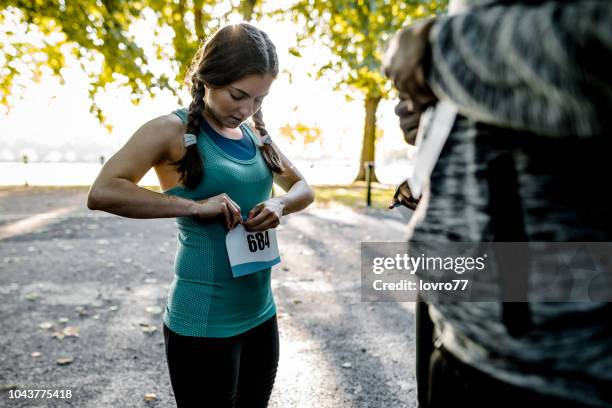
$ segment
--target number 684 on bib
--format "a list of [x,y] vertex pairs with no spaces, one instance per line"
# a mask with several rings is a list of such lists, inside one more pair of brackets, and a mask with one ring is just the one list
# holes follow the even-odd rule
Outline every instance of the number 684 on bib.
[[259,232],[249,232],[245,230],[243,226],[239,224],[233,229],[229,231],[226,237],[226,245],[231,267],[233,277],[237,278],[266,269],[281,262],[280,258],[275,228]]

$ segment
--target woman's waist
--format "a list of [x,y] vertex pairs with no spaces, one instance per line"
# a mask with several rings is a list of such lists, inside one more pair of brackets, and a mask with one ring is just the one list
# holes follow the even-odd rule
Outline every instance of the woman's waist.
[[168,293],[175,303],[190,304],[197,299],[208,299],[217,304],[250,304],[253,306],[262,302],[266,302],[271,295],[270,275],[269,271],[261,271],[258,276],[253,276],[249,279],[241,278],[224,280],[189,278],[184,278],[178,275],[175,276]]

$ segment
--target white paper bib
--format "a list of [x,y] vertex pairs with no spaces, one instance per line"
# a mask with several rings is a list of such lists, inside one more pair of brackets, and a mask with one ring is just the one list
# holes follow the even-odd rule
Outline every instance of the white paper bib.
[[240,223],[226,234],[226,246],[233,276],[235,278],[243,276],[263,270],[281,262],[279,254],[276,232],[274,228],[259,232],[247,232]]

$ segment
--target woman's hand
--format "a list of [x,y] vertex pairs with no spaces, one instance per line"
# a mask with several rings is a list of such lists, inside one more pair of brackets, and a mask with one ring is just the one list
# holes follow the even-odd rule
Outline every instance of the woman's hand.
[[240,208],[227,194],[223,193],[204,200],[196,201],[198,206],[197,208],[196,217],[208,220],[220,216],[225,219],[228,230],[233,228],[242,222]]
[[414,198],[412,195],[409,187],[407,181],[405,181],[399,185],[394,196],[390,205],[389,204],[389,209],[395,208],[398,205],[403,205],[411,210],[415,210],[420,200]]
[[255,232],[258,231],[263,231],[272,228],[276,228],[280,223],[284,210],[284,205],[278,198],[272,198],[255,206],[249,213],[247,220],[243,223],[247,231]]

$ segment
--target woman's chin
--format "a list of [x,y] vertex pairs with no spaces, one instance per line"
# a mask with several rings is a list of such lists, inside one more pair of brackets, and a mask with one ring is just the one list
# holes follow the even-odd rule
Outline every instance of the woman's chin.
[[227,129],[228,128],[234,129],[240,126],[242,122],[238,120],[234,119],[229,119],[225,121],[224,125]]

